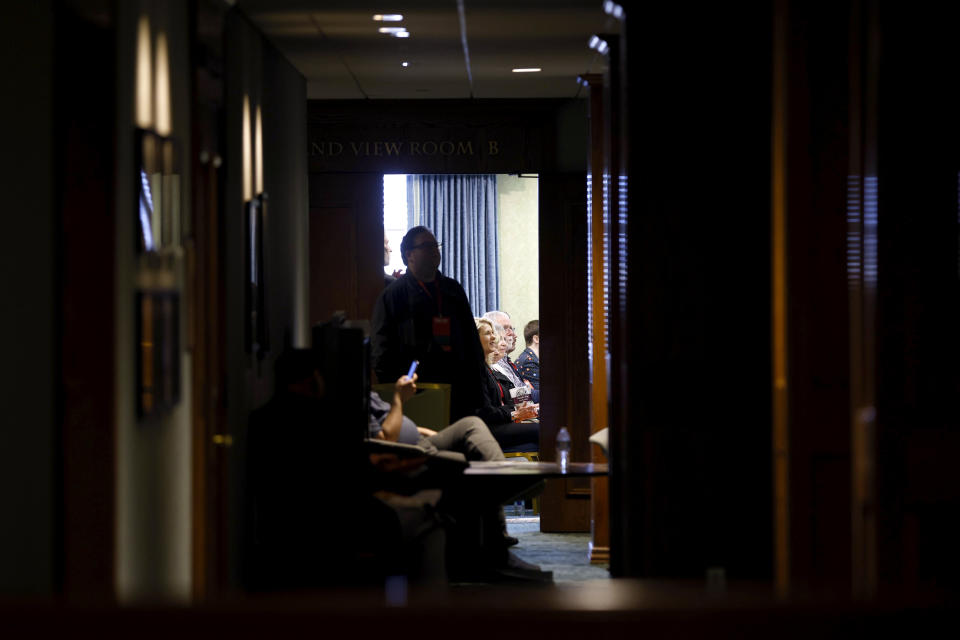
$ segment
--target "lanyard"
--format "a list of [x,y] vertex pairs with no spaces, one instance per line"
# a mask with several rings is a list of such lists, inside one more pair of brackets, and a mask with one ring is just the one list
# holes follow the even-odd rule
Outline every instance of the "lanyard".
[[503,388],[499,382],[493,374],[491,369],[488,366],[488,372],[494,381],[497,385],[500,393],[501,406],[505,405],[504,394]]
[[[438,317],[442,317],[442,298],[439,287],[439,282],[437,285],[437,295],[435,301],[437,305],[437,313]],[[434,298],[426,285],[421,281],[417,278],[417,284],[421,287],[428,297],[430,297],[432,301]]]

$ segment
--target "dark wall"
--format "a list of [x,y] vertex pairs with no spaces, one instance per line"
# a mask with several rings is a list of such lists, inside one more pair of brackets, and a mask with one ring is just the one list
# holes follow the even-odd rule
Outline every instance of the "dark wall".
[[0,430],[0,501],[8,510],[0,525],[0,593],[50,593],[54,582],[55,506],[57,497],[55,472],[56,385],[55,348],[57,299],[55,286],[56,250],[53,181],[53,114],[54,14],[51,2],[18,3],[5,10],[5,24],[12,25],[2,39],[0,58],[5,61],[8,87],[3,104],[3,121],[9,123],[1,161],[7,225],[0,262],[5,302],[0,317],[7,350],[0,384],[4,406],[3,426]]
[[765,8],[701,4],[693,12],[687,6],[651,6],[627,15],[621,75],[624,104],[616,111],[625,126],[613,142],[624,153],[626,184],[614,184],[613,191],[625,195],[614,208],[612,383],[613,462],[611,555],[615,575],[702,578],[709,567],[724,567],[729,578],[765,578],[771,575],[770,366],[770,13]]
[[851,32],[851,7],[837,3],[794,3],[781,17],[789,26],[785,33],[786,64],[783,71],[786,88],[783,98],[786,112],[786,227],[787,297],[786,346],[787,373],[786,412],[789,431],[789,478],[788,482],[790,575],[792,584],[813,587],[828,585],[844,588],[850,584],[851,548],[851,444],[850,407],[854,386],[851,380],[851,319],[847,265],[847,218],[860,199],[861,179],[849,179],[850,173],[862,175],[860,150],[851,148],[852,135],[863,123],[856,108],[860,78],[856,62],[837,64],[849,55]]
[[956,9],[945,6],[933,13],[893,2],[850,2],[840,3],[793,2],[780,4],[783,25],[785,133],[788,300],[787,336],[788,382],[787,400],[789,476],[786,483],[789,582],[796,586],[847,589],[862,595],[918,587],[956,587],[960,556],[953,541],[960,535],[959,496],[953,462],[960,453],[960,417],[955,400],[960,385],[955,364],[960,348],[955,328],[960,320],[958,280],[958,182],[960,129],[954,116],[959,105],[946,80],[960,55],[949,25],[956,23]]
[[960,101],[950,80],[960,58],[960,43],[951,29],[960,17],[956,5],[939,5],[934,12],[893,2],[878,2],[877,22],[880,29],[877,105],[877,223],[876,392],[878,535],[878,568],[880,587],[921,586],[957,589],[960,585],[960,487],[956,466],[960,453],[960,297],[960,126],[957,119]]
[[263,53],[264,186],[269,198],[265,235],[267,258],[268,307],[271,311],[271,344],[275,352],[286,342],[301,344],[308,339],[305,323],[305,311],[307,283],[305,234],[307,227],[308,176],[306,158],[300,152],[306,119],[306,91],[304,78],[280,53],[270,46],[264,46]]
[[[301,346],[306,338],[305,294],[307,283],[305,259],[307,188],[306,165],[302,150],[306,137],[305,80],[240,13],[232,12],[227,19],[225,37],[226,149],[223,224],[222,233],[226,303],[227,422],[234,439],[228,465],[231,480],[230,523],[235,535],[230,536],[231,571],[239,571],[244,488],[245,436],[249,412],[267,402],[273,391],[273,364],[287,340]],[[264,231],[264,258],[267,326],[270,336],[270,349],[262,357],[247,352],[245,344],[245,230],[243,211],[242,155],[242,108],[244,91],[262,106],[264,151],[264,189],[269,195]],[[229,578],[235,585],[240,577],[234,572]]]
[[[226,278],[227,352],[228,371],[235,374],[229,385],[230,405],[237,408],[230,421],[235,425],[249,409],[265,401],[272,392],[272,363],[286,340],[292,341],[301,330],[299,292],[306,285],[300,267],[303,253],[299,249],[305,230],[307,194],[306,166],[301,151],[306,134],[304,78],[237,12],[228,17],[225,38],[227,119],[223,234]],[[264,164],[264,189],[269,196],[264,231],[264,258],[267,322],[270,338],[270,350],[260,359],[246,351],[244,342],[245,262],[246,231],[243,212],[242,141],[242,106],[244,92],[250,95],[252,105],[261,104],[263,117]]]

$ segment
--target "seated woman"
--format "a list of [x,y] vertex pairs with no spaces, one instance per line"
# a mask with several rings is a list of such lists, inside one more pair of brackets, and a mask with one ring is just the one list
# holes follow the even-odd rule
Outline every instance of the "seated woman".
[[500,341],[492,324],[488,319],[481,318],[476,321],[479,336],[487,365],[481,388],[482,405],[477,408],[476,415],[484,421],[504,451],[513,451],[539,448],[539,423],[533,420],[537,418],[538,405],[531,405],[515,410],[508,390],[495,377],[489,366],[501,358]]

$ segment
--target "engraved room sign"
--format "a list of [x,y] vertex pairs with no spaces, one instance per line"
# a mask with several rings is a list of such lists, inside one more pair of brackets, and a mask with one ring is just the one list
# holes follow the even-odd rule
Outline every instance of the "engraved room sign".
[[544,103],[491,101],[310,101],[307,149],[310,172],[446,173],[510,173],[535,172],[543,168],[545,129],[552,131],[553,122]]

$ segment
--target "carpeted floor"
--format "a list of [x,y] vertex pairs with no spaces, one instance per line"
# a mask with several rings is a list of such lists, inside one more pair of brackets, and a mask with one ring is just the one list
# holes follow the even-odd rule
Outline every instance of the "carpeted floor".
[[608,565],[591,565],[588,558],[589,533],[540,533],[540,517],[507,517],[508,532],[519,539],[519,544],[511,549],[515,555],[527,562],[538,565],[542,570],[554,572],[554,583],[566,583],[609,578]]

